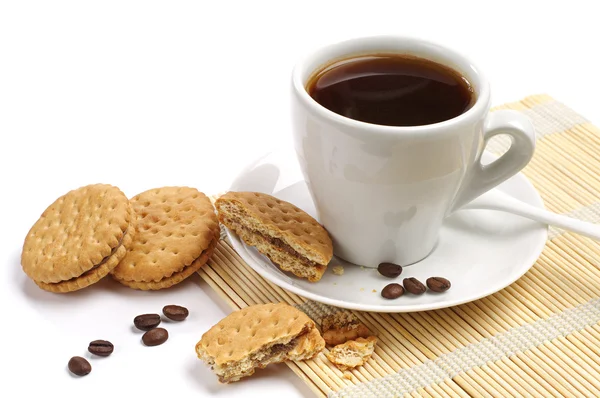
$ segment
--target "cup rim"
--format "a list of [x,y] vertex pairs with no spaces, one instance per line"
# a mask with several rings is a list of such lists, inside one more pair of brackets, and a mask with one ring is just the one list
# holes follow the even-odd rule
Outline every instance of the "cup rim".
[[[491,99],[489,83],[480,68],[469,58],[449,47],[432,41],[409,36],[385,35],[365,36],[357,37],[324,45],[305,54],[296,63],[292,72],[292,82],[294,91],[302,102],[321,118],[348,127],[356,129],[367,129],[371,133],[379,133],[383,135],[411,135],[417,132],[420,136],[437,134],[441,131],[473,119],[477,119],[482,114],[489,110]],[[443,121],[426,125],[412,126],[392,126],[375,124],[356,120],[341,115],[326,108],[313,99],[308,93],[302,78],[307,65],[316,54],[333,50],[338,47],[345,46],[355,42],[364,41],[374,42],[379,41],[397,40],[409,41],[419,45],[440,50],[450,58],[462,59],[469,67],[479,81],[470,83],[480,88],[475,104],[465,112],[453,118]],[[366,52],[348,52],[348,56]],[[327,62],[338,57],[330,57]],[[316,68],[309,72],[314,74]]]

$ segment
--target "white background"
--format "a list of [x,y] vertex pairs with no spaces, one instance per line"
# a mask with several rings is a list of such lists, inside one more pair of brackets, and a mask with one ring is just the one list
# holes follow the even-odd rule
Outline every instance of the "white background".
[[[270,148],[289,144],[289,92],[291,68],[299,55],[317,46],[354,36],[378,34],[406,34],[428,38],[452,46],[473,58],[491,80],[494,104],[517,100],[532,93],[548,93],[599,124],[600,67],[596,10],[592,1],[398,1],[219,1],[18,1],[0,1],[0,295],[3,315],[0,388],[11,396],[104,396],[111,394],[152,397],[156,396],[283,397],[311,396],[310,390],[283,365],[274,366],[241,383],[223,387],[195,356],[194,345],[203,333],[229,310],[197,275],[182,286],[153,294],[124,289],[108,281],[76,294],[60,296],[43,292],[26,279],[19,266],[20,248],[27,231],[47,205],[70,189],[96,182],[114,183],[130,196],[147,189],[167,185],[191,185],[209,194],[224,190],[243,166]],[[135,314],[158,311],[169,302],[187,305],[193,313],[184,324],[166,324],[172,336],[164,346],[144,348],[130,325]],[[70,355],[83,355],[89,341],[100,338],[112,340],[117,347],[112,357],[92,360],[93,373],[77,380],[65,370]]]

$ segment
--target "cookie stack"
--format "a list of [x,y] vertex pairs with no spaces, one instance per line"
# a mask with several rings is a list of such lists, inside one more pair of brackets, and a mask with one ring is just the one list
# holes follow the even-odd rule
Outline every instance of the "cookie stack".
[[193,188],[183,187],[169,187],[150,190],[136,196],[130,201],[117,187],[97,183],[74,190],[61,197],[48,207],[28,233],[24,243],[21,261],[24,272],[41,288],[48,291],[62,293],[75,291],[91,285],[111,273],[114,279],[130,287],[145,290],[155,290],[169,287],[180,282],[197,270],[210,258],[219,238],[219,224],[210,201],[204,194]]

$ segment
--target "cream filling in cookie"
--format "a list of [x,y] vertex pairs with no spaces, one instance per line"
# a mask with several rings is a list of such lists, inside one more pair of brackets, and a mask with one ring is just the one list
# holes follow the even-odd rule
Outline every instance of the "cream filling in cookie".
[[302,338],[306,336],[309,332],[309,328],[305,328],[295,337],[285,343],[277,343],[265,346],[261,349],[249,355],[240,361],[228,362],[219,366],[214,363],[214,361],[208,363],[215,372],[221,383],[226,383],[236,381],[243,377],[253,374],[256,368],[263,368],[272,363],[277,363],[282,362],[288,359],[288,353],[292,352],[298,345]]
[[309,267],[322,267],[327,266],[310,260],[300,254],[289,245],[282,240],[278,238],[272,237],[255,230],[248,228],[239,223],[235,227],[248,233],[258,235],[269,242],[270,244],[295,257],[301,261],[304,266]]

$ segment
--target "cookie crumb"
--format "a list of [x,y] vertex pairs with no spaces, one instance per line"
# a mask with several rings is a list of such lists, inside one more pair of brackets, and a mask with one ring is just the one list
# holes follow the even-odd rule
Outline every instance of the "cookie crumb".
[[355,340],[350,340],[345,343],[337,345],[324,355],[343,372],[361,365],[368,361],[373,353],[375,346],[377,342],[377,338],[373,336],[369,336],[368,338],[358,338]]
[[333,346],[344,343],[349,340],[353,340],[359,337],[365,338],[373,334],[369,330],[352,312],[346,311],[339,311],[339,312],[322,317],[320,321],[322,332],[322,336],[326,343]]
[[377,293],[377,290],[373,289],[372,292],[373,293]]
[[344,378],[348,380],[352,380],[353,377],[351,373],[347,372],[346,371],[343,375]]
[[364,288],[360,288],[360,290],[362,293],[365,289]]
[[333,274],[340,276],[344,274],[344,270],[343,266],[339,265],[337,265],[332,268]]

